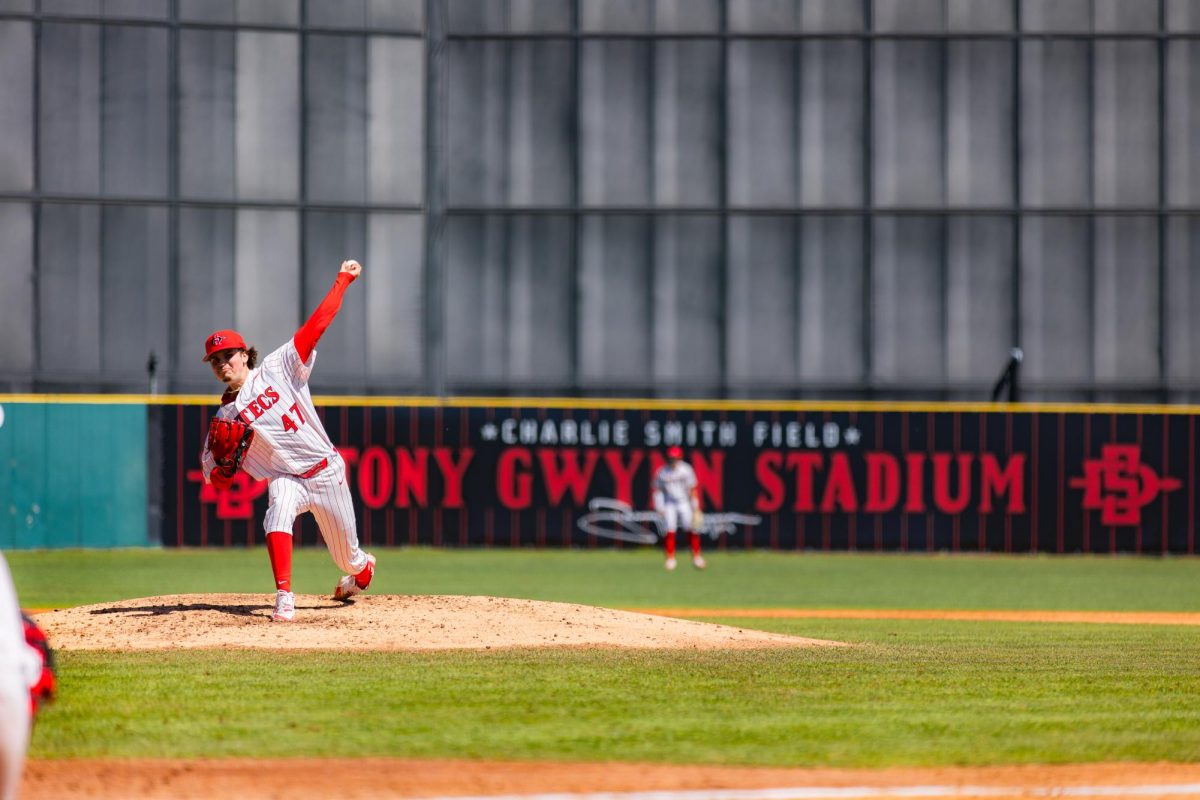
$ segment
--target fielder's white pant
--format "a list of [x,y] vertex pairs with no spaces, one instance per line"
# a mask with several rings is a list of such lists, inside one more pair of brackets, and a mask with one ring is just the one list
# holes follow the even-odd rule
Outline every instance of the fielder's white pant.
[[681,529],[692,530],[692,509],[690,504],[667,502],[662,507],[661,512],[665,519],[665,530],[670,533]]
[[329,465],[317,475],[307,479],[289,475],[280,475],[269,480],[269,494],[270,502],[264,521],[266,533],[277,531],[291,533],[296,516],[310,511],[316,520],[323,539],[334,562],[347,574],[356,575],[368,566],[366,555],[359,547],[353,503],[347,482],[347,472],[344,460],[339,455],[329,459]]
[[26,642],[19,606],[6,561],[0,555],[0,800],[12,800],[16,795],[24,763],[31,725],[29,669],[33,653]]
[[19,670],[4,664],[0,678],[0,800],[11,800],[17,796],[17,790],[23,768],[30,730],[30,692]]

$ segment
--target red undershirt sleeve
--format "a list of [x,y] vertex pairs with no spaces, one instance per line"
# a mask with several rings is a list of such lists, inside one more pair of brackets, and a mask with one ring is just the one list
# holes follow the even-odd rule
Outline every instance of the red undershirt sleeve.
[[294,343],[302,362],[308,361],[319,339],[340,309],[345,289],[355,279],[348,273],[339,273],[331,289],[310,317],[295,334]]

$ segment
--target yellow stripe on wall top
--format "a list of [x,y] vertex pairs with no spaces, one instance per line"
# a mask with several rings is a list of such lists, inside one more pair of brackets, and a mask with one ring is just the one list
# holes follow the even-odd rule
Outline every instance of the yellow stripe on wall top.
[[[1192,415],[1200,413],[1200,406],[1179,404],[997,403],[984,402],[717,400],[646,398],[487,397],[373,396],[325,395],[313,398],[316,405],[332,406],[467,408],[474,407],[639,410],[722,411],[839,412],[898,412],[921,413],[956,412],[985,413],[1031,413]],[[0,394],[0,403],[188,405],[217,405],[219,395],[79,394]]]

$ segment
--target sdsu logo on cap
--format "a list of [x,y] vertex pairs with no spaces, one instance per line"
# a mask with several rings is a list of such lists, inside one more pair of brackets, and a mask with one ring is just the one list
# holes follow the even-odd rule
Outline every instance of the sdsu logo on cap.
[[210,360],[214,353],[222,350],[233,349],[247,350],[247,346],[240,334],[233,330],[220,330],[211,334],[206,341],[204,361]]

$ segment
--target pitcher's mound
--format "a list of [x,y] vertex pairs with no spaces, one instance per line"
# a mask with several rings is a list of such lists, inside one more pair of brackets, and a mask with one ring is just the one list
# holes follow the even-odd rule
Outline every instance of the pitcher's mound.
[[732,627],[573,604],[478,596],[410,596],[364,595],[344,604],[322,596],[296,595],[296,621],[289,623],[271,623],[274,595],[250,594],[194,594],[146,598],[57,610],[37,615],[53,647],[65,649],[146,650],[197,648],[233,648],[335,650],[421,650],[564,646],[709,649],[731,648],[838,646],[842,643],[774,634]]

